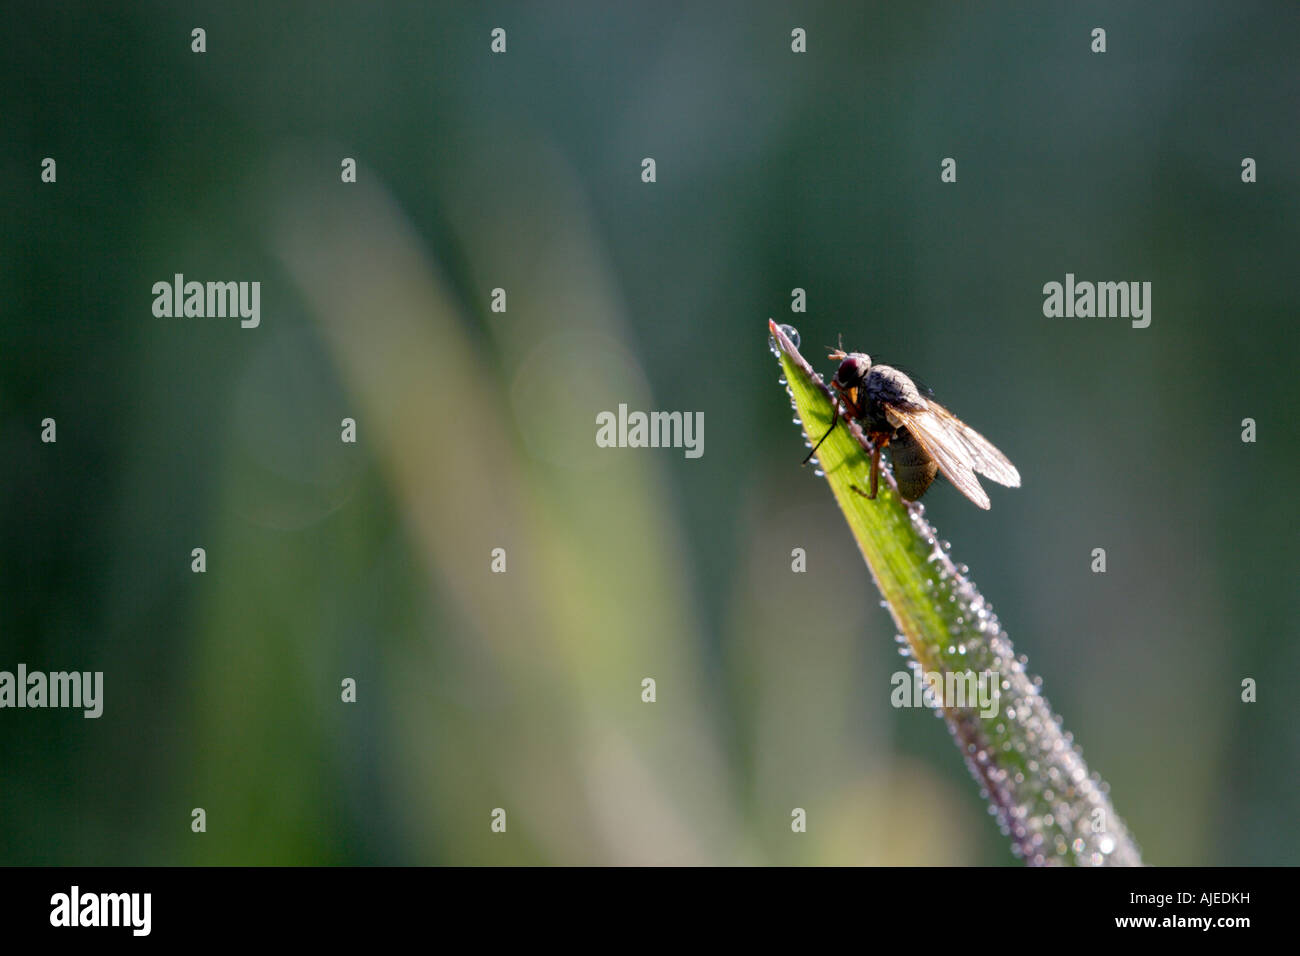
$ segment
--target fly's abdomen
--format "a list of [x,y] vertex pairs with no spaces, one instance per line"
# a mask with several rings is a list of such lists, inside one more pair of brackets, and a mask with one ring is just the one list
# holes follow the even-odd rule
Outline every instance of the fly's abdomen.
[[916,500],[923,495],[935,479],[938,469],[937,463],[905,427],[899,429],[888,447],[893,467],[894,477],[902,497],[906,500]]

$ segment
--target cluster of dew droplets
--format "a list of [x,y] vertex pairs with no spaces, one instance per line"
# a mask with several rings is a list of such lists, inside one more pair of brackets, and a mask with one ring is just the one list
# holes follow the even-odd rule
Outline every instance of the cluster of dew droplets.
[[[969,568],[952,563],[949,543],[938,538],[919,501],[906,504],[915,531],[928,547],[927,564],[934,570],[924,579],[926,590],[948,626],[949,639],[944,646],[928,649],[929,665],[952,671],[997,674],[998,714],[981,719],[978,707],[945,707],[931,697],[935,715],[944,719],[1002,832],[1011,839],[1013,852],[1030,864],[1140,865],[1139,852],[1109,801],[1105,783],[1085,765],[1081,750],[1041,694],[1041,680],[1027,673],[1025,656],[1017,656],[992,607],[968,578]],[[914,672],[923,667],[906,636],[896,634],[899,651]],[[802,426],[792,391],[783,375],[779,380],[790,396],[796,424]],[[797,350],[800,335],[793,326],[780,326]],[[798,356],[791,356],[816,383],[821,380]],[[768,343],[779,361],[783,350],[771,335]]]
[[997,674],[999,713],[982,720],[977,707],[949,708],[941,711],[1002,831],[1011,839],[1014,852],[1031,864],[1130,865],[1140,863],[1138,852],[1122,822],[1111,806],[1104,782],[1088,769],[1080,749],[1041,693],[1041,679],[1028,674],[1026,657],[1016,653],[996,614],[968,577],[969,568],[952,563],[949,543],[939,539],[924,515],[922,504],[909,505],[911,523],[930,549],[926,562],[935,570],[926,587],[949,624],[949,641],[936,653],[944,669]]
[[[785,389],[791,401],[791,406],[795,413],[793,423],[805,432],[805,447],[811,449],[812,443],[806,436],[807,429],[803,429],[803,425],[793,393],[783,373],[778,380]],[[797,350],[801,342],[798,330],[794,326],[782,323],[779,327],[784,335],[788,338]],[[780,344],[774,336],[769,335],[769,348],[780,363],[783,351]],[[810,463],[814,466],[815,476],[824,478],[824,473],[817,458],[813,457]],[[809,366],[805,370],[814,381],[819,381],[814,370]]]

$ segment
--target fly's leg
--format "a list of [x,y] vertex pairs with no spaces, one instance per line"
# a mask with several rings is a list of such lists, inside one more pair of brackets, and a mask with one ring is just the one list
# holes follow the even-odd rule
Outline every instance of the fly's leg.
[[826,432],[810,451],[801,464],[806,465],[813,457],[820,446],[826,439],[834,429],[839,420],[840,413],[838,400],[833,404],[832,415],[832,421],[830,426]]
[[869,483],[870,493],[864,492],[854,484],[850,486],[856,493],[869,500],[874,500],[877,496],[880,459],[881,450],[889,443],[890,437],[888,433],[873,433],[868,436],[871,446],[870,482]]
[[876,498],[878,490],[879,462],[880,458],[880,444],[873,440],[872,445],[870,476],[870,493],[867,497],[872,500]]

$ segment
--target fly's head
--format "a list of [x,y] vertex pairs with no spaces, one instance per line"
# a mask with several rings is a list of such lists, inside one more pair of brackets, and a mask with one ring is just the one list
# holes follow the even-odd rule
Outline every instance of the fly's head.
[[849,413],[854,417],[861,417],[861,406],[859,400],[860,391],[872,366],[871,358],[866,353],[845,353],[841,348],[830,352],[829,358],[840,360],[840,365],[831,381],[831,385],[848,407]]

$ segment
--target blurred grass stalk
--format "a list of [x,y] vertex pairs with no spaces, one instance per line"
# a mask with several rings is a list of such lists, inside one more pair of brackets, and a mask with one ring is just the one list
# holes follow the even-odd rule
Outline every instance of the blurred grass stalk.
[[[467,148],[462,169],[446,179],[468,199],[449,201],[451,220],[483,311],[494,276],[511,276],[511,313],[475,337],[473,315],[395,197],[376,177],[339,191],[296,181],[305,159],[291,153],[267,175],[267,233],[336,364],[363,442],[391,494],[412,554],[418,616],[408,627],[366,635],[376,657],[368,690],[389,751],[379,765],[399,815],[393,825],[413,863],[695,864],[750,855],[730,809],[723,759],[707,718],[708,689],[696,656],[702,643],[677,542],[662,517],[669,511],[663,475],[631,456],[602,456],[594,441],[596,409],[649,400],[619,364],[623,329],[571,176],[542,152],[525,150],[491,161]],[[244,657],[256,661],[279,643],[297,610],[264,608],[245,621],[217,621],[221,658],[232,657],[229,634],[253,638]],[[221,717],[205,741],[241,760],[245,742],[276,721],[264,713],[237,724],[222,706],[212,708]],[[383,570],[356,566],[353,577],[376,576],[382,603],[401,603],[408,560],[398,556]],[[310,793],[314,768],[305,766],[292,786],[274,763],[237,778]],[[267,846],[277,823],[248,812],[242,832],[249,845]],[[248,609],[250,586],[231,573],[231,590],[215,606]],[[642,680],[652,675],[671,704],[649,707],[642,700]],[[510,840],[495,839],[488,826],[497,806],[507,811]],[[330,696],[320,697],[320,720],[338,720],[337,677]],[[265,799],[255,782],[229,799],[253,808]],[[508,554],[508,574],[490,571],[494,547]],[[277,863],[296,858],[278,847],[256,858]],[[281,601],[288,569],[279,566],[272,601]],[[317,643],[325,624],[292,634]],[[215,659],[210,673],[230,679]],[[342,571],[321,580],[348,581]]]
[[[953,565],[946,547],[925,518],[923,505],[903,501],[883,459],[880,495],[870,501],[853,489],[868,486],[870,466],[859,427],[836,428],[820,447],[817,459],[910,654],[915,687],[917,675],[939,677],[933,698],[1002,830],[1011,839],[1013,852],[1031,865],[1142,865],[1139,850],[1109,801],[1107,784],[1088,769],[1080,750],[1040,693],[1040,679],[1029,676],[992,610],[962,569]],[[792,404],[811,444],[831,425],[834,406],[830,390],[799,352],[786,328],[769,320],[772,346],[780,361]],[[984,707],[955,695],[945,701],[945,688],[956,688],[949,676],[989,673],[996,675],[996,707]]]

